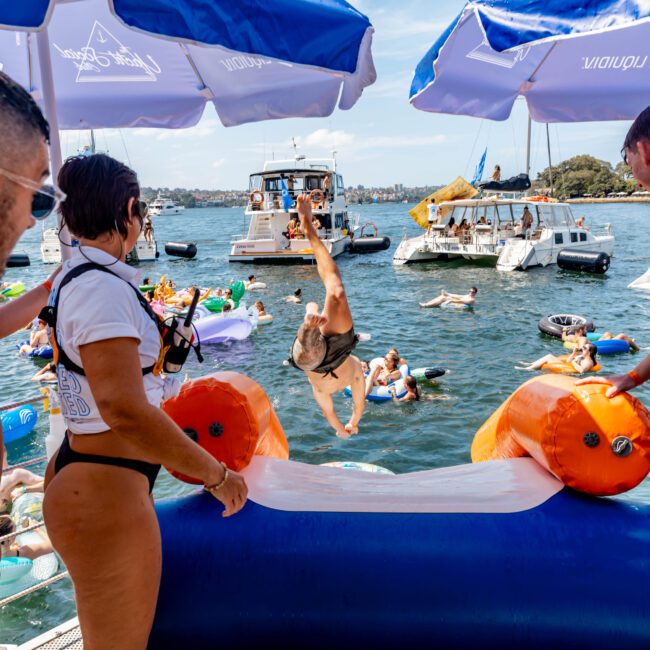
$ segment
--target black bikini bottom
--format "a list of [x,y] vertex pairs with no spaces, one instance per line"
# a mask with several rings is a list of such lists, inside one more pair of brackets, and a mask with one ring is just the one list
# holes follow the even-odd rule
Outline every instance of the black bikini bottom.
[[161,467],[160,465],[154,464],[139,460],[101,455],[82,453],[73,450],[70,446],[67,431],[57,455],[54,468],[55,474],[71,463],[80,462],[108,465],[134,470],[144,475],[149,480],[149,491],[151,494],[156,479]]

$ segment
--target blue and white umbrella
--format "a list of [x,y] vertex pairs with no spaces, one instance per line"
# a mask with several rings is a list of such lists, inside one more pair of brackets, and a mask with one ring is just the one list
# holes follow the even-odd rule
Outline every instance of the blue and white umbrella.
[[410,92],[410,104],[423,111],[474,116],[497,120],[507,119],[518,96],[525,97],[531,117],[539,123],[634,119],[650,102],[650,2],[646,0],[475,0],[468,3],[418,64]]
[[[350,109],[376,77],[371,53],[372,27],[368,19],[343,0],[21,0],[0,4],[0,67],[41,99],[45,95],[48,76],[53,82],[59,129],[129,127],[183,128],[197,124],[207,103],[211,101],[225,126],[286,117],[320,117],[329,115],[337,108]],[[45,38],[49,39],[49,48],[43,48]]]

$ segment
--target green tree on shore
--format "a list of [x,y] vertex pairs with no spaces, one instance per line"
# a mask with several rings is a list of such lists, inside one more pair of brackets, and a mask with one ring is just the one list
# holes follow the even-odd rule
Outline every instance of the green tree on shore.
[[544,169],[533,183],[534,191],[545,192],[550,191],[550,180],[553,180],[554,196],[561,198],[568,198],[582,196],[589,194],[593,196],[605,196],[611,193],[620,192],[632,193],[636,188],[636,182],[632,179],[629,167],[621,161],[614,169],[610,163],[588,155],[578,155],[549,168]]

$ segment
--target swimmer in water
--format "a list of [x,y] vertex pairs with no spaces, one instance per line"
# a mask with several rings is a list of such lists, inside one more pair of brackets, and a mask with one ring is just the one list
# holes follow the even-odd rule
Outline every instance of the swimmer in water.
[[292,295],[286,297],[285,301],[294,303],[299,304],[303,303],[302,302],[302,288],[297,288]]
[[411,375],[406,375],[404,382],[407,393],[399,399],[396,394],[396,390],[395,386],[391,386],[391,390],[393,401],[403,402],[420,401],[420,392],[417,384],[417,380]]
[[443,289],[438,297],[428,302],[420,303],[420,307],[425,308],[438,307],[449,304],[460,305],[467,305],[471,306],[475,303],[478,290],[476,287],[471,287],[467,294],[462,295],[450,293]]

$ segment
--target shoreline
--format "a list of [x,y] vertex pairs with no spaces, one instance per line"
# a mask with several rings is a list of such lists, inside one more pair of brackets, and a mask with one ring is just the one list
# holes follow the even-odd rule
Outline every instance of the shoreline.
[[626,197],[614,197],[592,198],[582,198],[566,199],[562,201],[571,204],[603,203],[650,203],[650,196],[644,197],[635,197],[630,196]]

